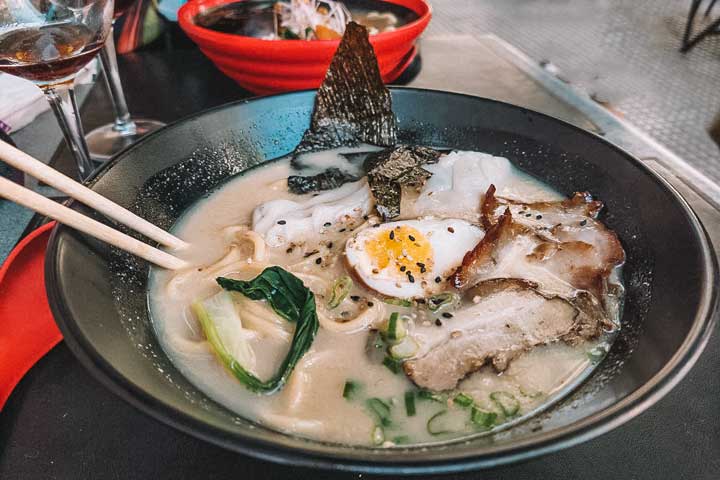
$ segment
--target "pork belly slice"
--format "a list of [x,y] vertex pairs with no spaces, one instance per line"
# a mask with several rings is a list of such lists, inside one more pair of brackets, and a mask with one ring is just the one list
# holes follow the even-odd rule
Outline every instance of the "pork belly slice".
[[[421,388],[437,391],[452,389],[469,373],[476,371],[486,364],[491,364],[498,370],[504,370],[512,359],[533,347],[558,341],[574,342],[597,335],[602,327],[600,317],[588,315],[584,309],[561,297],[544,294],[537,290],[537,284],[525,280],[504,278],[484,281],[467,292],[476,297],[477,303],[456,313],[452,320],[446,322],[446,328],[436,330],[432,337],[426,335],[418,339],[423,347],[418,357],[406,361],[403,366],[406,375]],[[588,301],[589,294],[586,298],[576,298],[578,302]]]
[[461,265],[451,277],[451,282],[456,288],[465,289],[482,280],[505,277],[522,278],[537,282],[541,288],[557,294],[569,294],[573,289],[587,291],[601,299],[606,292],[608,278],[613,269],[624,262],[625,255],[617,235],[595,219],[603,204],[594,200],[586,193],[578,193],[570,199],[558,202],[522,203],[496,197],[494,186],[490,185],[481,208],[483,226],[486,230],[486,235],[473,250],[466,254]]

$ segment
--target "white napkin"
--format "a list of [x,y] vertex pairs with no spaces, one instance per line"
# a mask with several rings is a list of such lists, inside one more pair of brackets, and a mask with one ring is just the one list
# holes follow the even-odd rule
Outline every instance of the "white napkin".
[[[0,73],[0,128],[7,133],[19,130],[33,121],[37,116],[50,108],[50,107],[41,90],[32,82],[6,74]],[[76,79],[76,83],[84,84],[94,82],[98,71],[96,60],[94,60],[80,71]]]

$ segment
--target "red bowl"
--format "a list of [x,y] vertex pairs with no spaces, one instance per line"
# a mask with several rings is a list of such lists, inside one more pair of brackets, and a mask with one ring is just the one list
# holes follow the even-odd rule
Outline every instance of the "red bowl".
[[[204,10],[237,1],[233,0],[191,0],[178,11],[179,25],[220,70],[246,89],[258,94],[270,94],[296,90],[315,89],[320,86],[332,58],[339,44],[339,40],[263,40],[251,37],[217,32],[194,24],[194,18]],[[409,8],[417,14],[418,18],[394,31],[371,35],[370,41],[375,50],[383,80],[389,84],[400,76],[416,55],[415,41],[428,25],[431,17],[431,7],[423,0],[383,0]]]

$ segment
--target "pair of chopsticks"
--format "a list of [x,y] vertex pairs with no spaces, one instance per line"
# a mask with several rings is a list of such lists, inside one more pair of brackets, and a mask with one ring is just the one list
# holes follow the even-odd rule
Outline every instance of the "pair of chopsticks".
[[[187,243],[126,209],[5,142],[0,141],[0,159],[15,168],[45,183],[114,220],[142,234],[146,237],[172,250],[181,250],[189,247]],[[169,253],[144,243],[35,192],[0,176],[0,196],[123,250],[146,260],[162,268],[176,270],[187,266],[186,262]]]

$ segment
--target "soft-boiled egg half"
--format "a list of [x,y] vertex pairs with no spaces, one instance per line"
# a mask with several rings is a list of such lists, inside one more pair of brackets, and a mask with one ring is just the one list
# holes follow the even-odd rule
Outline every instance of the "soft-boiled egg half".
[[346,244],[345,252],[348,265],[368,288],[386,296],[400,298],[422,298],[442,291],[446,288],[445,280],[461,264],[464,254],[474,248],[484,235],[484,231],[479,227],[463,220],[455,219],[426,219],[391,222],[364,229],[348,240]]

